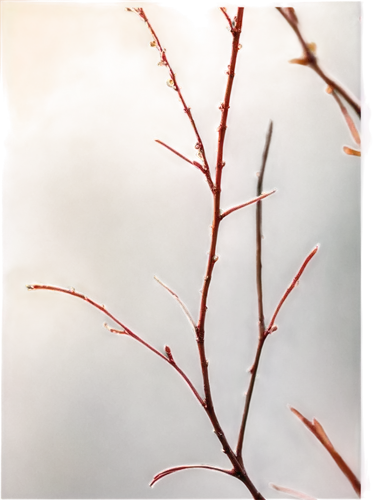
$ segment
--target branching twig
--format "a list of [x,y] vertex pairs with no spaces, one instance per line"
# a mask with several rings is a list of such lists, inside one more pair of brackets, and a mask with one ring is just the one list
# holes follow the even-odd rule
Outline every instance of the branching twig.
[[293,10],[288,7],[280,7],[280,12],[283,17],[288,23],[292,29],[298,41],[302,54],[298,57],[289,61],[293,64],[299,64],[308,65],[320,79],[325,86],[325,91],[327,95],[331,95],[338,109],[355,147],[343,145],[343,151],[345,155],[361,157],[361,135],[353,118],[342,101],[342,99],[353,108],[356,113],[360,116],[362,108],[361,102],[345,84],[338,78],[332,74],[320,60],[317,55],[317,45],[313,42],[308,41]]
[[314,418],[310,421],[306,418],[298,411],[294,408],[290,406],[290,409],[304,424],[314,435],[321,443],[324,447],[329,453],[340,469],[347,478],[351,484],[357,495],[360,497],[361,493],[361,483],[347,464],[341,456],[336,450],[327,435],[321,424]]
[[165,477],[173,473],[178,472],[183,470],[194,469],[203,469],[215,471],[224,473],[232,476],[234,475],[233,470],[229,470],[217,467],[205,465],[185,465],[183,466],[179,466],[167,469],[155,475],[149,486],[153,486],[156,482]]
[[239,205],[231,208],[220,214],[220,218],[221,220],[228,215],[240,209],[250,205],[254,203],[256,203],[262,200],[275,193],[276,191],[277,190],[272,190],[272,191],[265,193],[264,193],[249,201]]
[[189,159],[178,152],[163,142],[159,140],[156,140],[154,141],[163,146],[178,156],[183,159],[187,162],[196,167],[202,172],[205,174],[205,170],[203,166],[198,162],[189,160]]
[[229,24],[230,31],[232,31],[233,27],[232,21],[227,12],[227,9],[225,7],[221,7],[220,9],[224,15],[227,20]]

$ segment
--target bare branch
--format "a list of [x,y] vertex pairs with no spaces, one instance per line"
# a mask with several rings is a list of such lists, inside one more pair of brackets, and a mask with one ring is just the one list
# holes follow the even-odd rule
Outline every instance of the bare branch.
[[[262,269],[261,257],[262,243],[262,202],[260,201],[256,207],[256,275],[258,303],[258,317],[259,339],[254,362],[250,371],[251,375],[245,401],[242,419],[237,441],[236,454],[238,458],[242,461],[242,452],[245,433],[251,401],[255,383],[257,371],[265,339],[264,333],[265,329],[263,306],[262,275],[261,271]],[[273,124],[271,120],[268,130],[262,156],[262,162],[257,185],[257,195],[261,194],[263,187],[263,181],[273,129]]]
[[163,146],[178,156],[183,159],[187,162],[196,167],[205,174],[205,171],[202,165],[197,162],[189,160],[189,159],[178,152],[163,142],[159,140],[156,140],[154,141]]
[[172,356],[168,356],[168,352],[166,349],[166,356],[161,352],[142,339],[121,322],[102,305],[94,301],[84,294],[78,292],[73,288],[65,288],[48,285],[35,284],[26,286],[28,290],[46,290],[59,292],[68,294],[81,299],[87,302],[102,312],[123,329],[119,330],[111,327],[106,323],[103,324],[107,329],[113,333],[120,334],[124,334],[129,336],[144,346],[165,361],[177,371],[185,381],[190,388],[201,405],[204,407],[204,402],[198,392],[189,378],[175,362]]
[[183,470],[194,469],[203,469],[215,471],[224,473],[233,476],[234,474],[232,470],[223,469],[218,467],[203,465],[188,465],[184,466],[179,466],[164,470],[156,475],[154,477],[151,483],[150,482],[150,486],[153,486],[156,482],[165,477],[173,473],[178,472]]
[[274,326],[275,321],[278,314],[283,304],[289,295],[292,291],[297,285],[299,279],[303,273],[306,267],[310,261],[318,251],[319,246],[317,245],[310,253],[306,258],[298,272],[282,297],[273,315],[269,325],[265,333],[266,336],[274,331],[275,331],[276,326]]
[[229,24],[230,30],[232,30],[233,26],[232,21],[228,14],[227,13],[227,9],[224,7],[220,7],[220,9],[224,15],[227,20]]
[[353,109],[360,118],[361,114],[361,107],[357,100],[350,95],[348,91],[339,84],[326,75],[326,74],[321,68],[314,53],[316,48],[314,44],[310,44],[305,41],[300,31],[297,17],[293,8],[293,15],[288,8],[276,7],[276,8],[286,20],[294,31],[303,49],[303,57],[299,59],[295,59],[290,62],[292,62],[308,66],[312,68],[323,80],[327,85],[339,93]]
[[240,205],[234,207],[225,211],[225,212],[221,213],[220,218],[222,219],[233,212],[250,205],[259,202],[263,199],[264,199],[273,194],[277,191],[276,190],[272,190],[272,191],[264,193],[249,201]]
[[183,108],[189,119],[194,131],[197,141],[196,148],[200,157],[202,158],[204,166],[204,172],[211,191],[214,192],[214,185],[212,180],[208,163],[204,147],[194,119],[192,115],[190,107],[188,107],[184,99],[179,85],[176,78],[176,74],[174,73],[166,55],[166,49],[163,48],[147,16],[142,8],[133,9],[146,24],[153,37],[152,46],[156,47],[160,54],[160,59],[159,66],[165,66],[169,70],[170,80],[167,81],[168,86],[176,90],[183,106]]
[[334,98],[337,103],[338,104],[341,111],[347,124],[351,134],[355,142],[359,145],[361,144],[361,141],[359,133],[353,121],[346,108],[337,94],[337,92],[330,87],[327,87],[327,93],[331,94]]
[[297,416],[322,444],[329,453],[340,469],[347,478],[351,484],[356,493],[360,498],[361,494],[361,483],[350,468],[346,463],[341,456],[336,450],[327,435],[324,429],[320,423],[314,418],[310,421],[299,412],[299,411],[292,407],[289,407],[292,412]]
[[293,489],[288,488],[276,485],[272,483],[268,484],[274,489],[281,492],[302,500],[315,500],[317,499],[306,494]]
[[154,279],[164,288],[175,298],[181,307],[189,321],[192,325],[195,332],[196,330],[196,325],[188,309],[176,293],[173,291],[158,278],[154,275]]
[[360,157],[361,156],[361,152],[357,150],[355,150],[346,146],[344,146],[343,149],[344,153],[348,155]]

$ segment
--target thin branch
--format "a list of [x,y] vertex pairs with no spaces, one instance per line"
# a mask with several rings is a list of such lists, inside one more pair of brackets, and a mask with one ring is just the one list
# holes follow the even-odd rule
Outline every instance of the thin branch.
[[204,402],[188,376],[183,371],[175,362],[172,357],[168,356],[168,351],[166,351],[167,356],[149,344],[133,332],[106,309],[106,307],[94,301],[84,294],[78,292],[73,288],[65,288],[48,285],[34,284],[32,285],[27,285],[28,290],[45,290],[54,291],[67,294],[81,299],[85,301],[102,312],[123,329],[121,330],[112,328],[105,323],[104,326],[113,333],[122,334],[127,335],[143,345],[144,346],[172,366],[181,376],[185,381],[196,397],[201,405],[204,407]]
[[293,489],[280,486],[270,483],[269,485],[274,489],[281,492],[302,500],[315,500],[317,499],[306,494]]
[[228,215],[240,209],[250,205],[254,203],[260,202],[261,200],[266,198],[276,192],[276,190],[272,190],[272,191],[264,193],[251,200],[247,202],[231,208],[222,213],[221,212],[220,218],[221,220]]
[[196,167],[203,173],[206,175],[206,173],[204,167],[200,164],[198,162],[189,160],[189,159],[178,152],[163,142],[159,140],[156,140],[154,141],[163,146],[178,156],[183,159],[187,162]]
[[[242,461],[242,452],[245,433],[248,417],[256,376],[265,339],[264,333],[265,329],[263,305],[262,276],[261,249],[262,251],[262,202],[260,201],[256,207],[256,276],[258,304],[258,317],[259,339],[254,362],[250,371],[251,373],[248,389],[246,395],[242,419],[237,442],[236,453],[237,457]],[[268,130],[262,156],[262,162],[257,185],[257,196],[263,191],[263,181],[273,130],[273,124],[271,120]]]
[[329,453],[340,469],[347,478],[351,484],[357,495],[360,497],[361,493],[361,483],[350,468],[346,463],[341,456],[336,450],[327,435],[324,429],[320,423],[314,418],[310,421],[302,415],[299,411],[292,407],[289,407],[292,412],[296,415],[321,443],[324,447]]
[[361,152],[357,150],[355,150],[346,146],[344,146],[343,149],[344,153],[348,155],[360,157],[361,156]]
[[319,65],[313,49],[316,47],[312,44],[308,44],[304,39],[300,31],[299,26],[298,19],[295,13],[294,9],[289,8],[275,7],[281,13],[293,30],[298,38],[303,50],[303,58],[292,60],[291,62],[297,63],[311,67],[323,80],[327,85],[338,92],[347,102],[353,109],[360,118],[361,115],[361,106],[349,93],[346,89],[326,75]]
[[194,331],[196,331],[196,325],[188,309],[176,293],[163,283],[160,279],[155,276],[154,275],[154,279],[164,288],[175,298],[181,307],[189,321],[193,327]]
[[337,94],[337,92],[330,87],[327,87],[327,93],[331,94],[334,98],[337,103],[348,126],[350,132],[355,142],[359,145],[361,144],[361,141],[359,133],[353,121],[346,108]]
[[234,476],[233,471],[217,467],[204,465],[188,465],[184,466],[179,466],[167,469],[155,475],[149,486],[153,486],[156,482],[165,477],[173,473],[178,472],[183,470],[194,469],[203,469],[215,471],[224,473],[229,475]]
[[275,331],[276,326],[274,326],[275,321],[278,314],[283,304],[287,298],[294,288],[298,285],[298,281],[303,273],[306,267],[310,261],[318,251],[319,246],[317,245],[310,253],[306,258],[298,272],[294,278],[291,284],[287,289],[281,299],[274,313],[267,329],[264,335],[266,336],[274,331]]
[[168,67],[170,78],[167,82],[168,86],[174,89],[178,94],[184,110],[188,117],[193,128],[197,140],[196,147],[199,156],[203,161],[204,172],[211,191],[214,192],[215,188],[212,180],[208,163],[206,156],[205,149],[193,117],[191,112],[191,108],[187,106],[176,78],[176,74],[174,73],[166,55],[166,49],[162,47],[158,37],[143,9],[141,8],[135,8],[130,11],[137,13],[146,24],[153,38],[151,45],[157,48],[160,54],[160,60],[159,65]]
[[233,28],[232,20],[231,19],[227,13],[227,9],[225,7],[221,7],[220,9],[224,15],[227,20],[229,24],[230,30],[230,32]]

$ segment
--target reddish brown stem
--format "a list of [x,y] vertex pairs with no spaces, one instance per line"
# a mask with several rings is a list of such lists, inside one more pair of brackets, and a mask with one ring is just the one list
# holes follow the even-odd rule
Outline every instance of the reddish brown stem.
[[227,13],[227,9],[225,7],[221,7],[220,9],[224,15],[228,22],[230,29],[231,32],[233,28],[232,21],[228,14]]
[[272,190],[272,191],[265,193],[264,193],[249,201],[245,203],[239,205],[227,210],[220,215],[221,220],[228,215],[240,209],[250,205],[254,203],[256,203],[262,200],[275,193],[276,191],[277,190]]
[[360,497],[361,495],[361,483],[353,472],[341,456],[334,447],[322,426],[315,418],[311,422],[299,412],[299,411],[292,407],[290,409],[304,424],[314,435],[321,443],[331,456],[337,465],[350,482],[357,495]]
[[215,471],[224,473],[232,476],[234,475],[233,470],[229,470],[217,467],[205,465],[186,465],[182,466],[179,466],[167,469],[159,473],[155,476],[150,484],[151,487],[158,481],[163,478],[173,473],[178,472],[183,470],[196,469],[203,469]]
[[192,165],[198,168],[199,170],[205,174],[205,170],[202,165],[195,161],[192,161],[175,150],[174,149],[163,142],[159,140],[156,140],[154,141],[163,146],[181,158]]
[[[258,313],[259,339],[256,353],[251,372],[249,387],[247,391],[242,419],[237,442],[236,455],[243,462],[242,453],[243,445],[249,410],[251,401],[258,368],[265,339],[264,333],[265,329],[263,305],[262,276],[261,249],[262,251],[262,202],[258,201],[256,208],[256,279],[257,283]],[[257,195],[259,196],[263,189],[263,181],[273,130],[273,124],[271,120],[268,130],[262,157],[262,163],[258,178],[257,189]]]
[[324,84],[336,90],[341,96],[346,101],[360,114],[361,112],[361,102],[347,86],[345,85],[324,66],[311,48],[311,44],[307,39],[301,28],[301,27],[295,14],[289,7],[280,7],[280,13],[288,23],[293,30],[294,33],[302,50],[303,58],[299,59],[299,62],[308,64],[315,73],[322,80]]

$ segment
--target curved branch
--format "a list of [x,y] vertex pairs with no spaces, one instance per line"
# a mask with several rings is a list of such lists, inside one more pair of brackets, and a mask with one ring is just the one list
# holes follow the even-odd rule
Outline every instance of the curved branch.
[[103,313],[123,329],[120,330],[112,328],[105,323],[104,326],[113,333],[128,335],[154,353],[169,364],[171,366],[178,372],[187,384],[201,405],[204,407],[204,402],[198,392],[189,378],[179,366],[175,362],[171,354],[168,345],[169,353],[166,348],[166,356],[161,352],[142,339],[126,326],[107,310],[105,306],[98,303],[83,294],[78,292],[73,288],[65,288],[48,285],[36,284],[26,286],[28,290],[45,290],[54,291],[67,294],[82,299]]
[[277,316],[283,304],[289,295],[292,291],[297,285],[300,278],[308,264],[317,252],[319,248],[318,244],[310,253],[306,258],[298,272],[282,297],[274,313],[267,329],[264,334],[266,336],[276,330],[278,328],[274,324]]
[[179,466],[167,469],[155,475],[150,485],[152,487],[156,482],[165,477],[173,473],[178,472],[183,470],[194,469],[203,469],[215,471],[224,473],[229,475],[234,476],[234,472],[231,470],[223,469],[218,467],[203,465],[188,465],[184,466]]
[[181,300],[178,295],[174,292],[168,287],[159,279],[155,276],[154,275],[154,279],[164,288],[175,298],[181,307],[190,323],[192,324],[194,331],[196,331],[196,325],[189,311],[185,305]]

